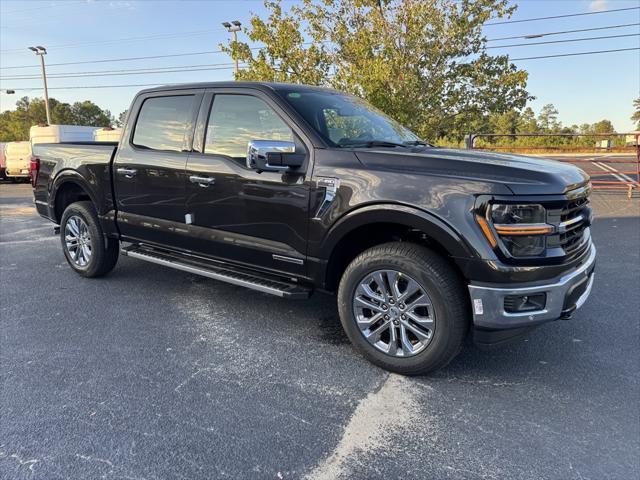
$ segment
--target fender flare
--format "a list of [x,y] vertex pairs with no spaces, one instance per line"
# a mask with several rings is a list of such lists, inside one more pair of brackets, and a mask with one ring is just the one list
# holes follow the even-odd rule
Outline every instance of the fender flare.
[[460,234],[443,220],[433,214],[417,208],[401,204],[383,203],[385,204],[372,204],[358,208],[347,213],[334,223],[321,243],[319,250],[319,258],[329,259],[337,244],[349,233],[359,227],[369,224],[382,222],[399,224],[422,231],[443,247],[454,258],[469,258],[475,256],[472,249]]
[[[87,194],[99,212],[101,211],[100,204],[97,202],[95,193],[86,179],[76,171],[72,169],[66,169],[59,172],[52,180],[49,189],[49,208],[54,218],[55,216],[56,202],[57,195],[62,187],[68,184],[74,184],[83,189]],[[60,220],[59,218],[55,218],[56,222]]]

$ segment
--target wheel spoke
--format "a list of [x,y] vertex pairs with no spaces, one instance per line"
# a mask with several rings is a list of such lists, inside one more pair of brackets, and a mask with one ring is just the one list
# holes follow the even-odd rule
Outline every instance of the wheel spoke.
[[429,317],[422,317],[412,312],[407,312],[407,317],[408,317],[422,327],[428,328],[432,328],[433,322],[433,318]]
[[421,342],[425,341],[430,339],[430,335],[422,330],[416,327],[409,322],[404,321],[403,323],[406,328],[416,335]]
[[384,296],[379,294],[373,290],[369,284],[365,283],[364,283],[360,285],[359,290],[361,292],[368,297],[375,300],[380,302],[384,302],[385,300]]
[[380,289],[385,299],[391,296],[390,292],[388,291],[386,279],[386,272],[379,272],[375,274],[374,278]]
[[427,307],[431,306],[431,303],[424,293],[420,293],[418,297],[408,304],[406,306],[407,311],[412,311],[419,307]]
[[377,322],[378,321],[382,319],[383,315],[382,313],[376,313],[376,314],[370,317],[365,317],[363,316],[359,318],[357,318],[357,322],[361,329],[366,329]]
[[369,333],[363,332],[365,336],[370,342],[375,344],[376,343],[380,340],[381,335],[389,328],[391,324],[388,321],[383,324],[374,330],[372,331],[367,332]]
[[414,351],[414,347],[408,337],[405,325],[401,323],[400,328],[400,337],[402,348],[403,353],[406,355],[411,355]]
[[362,297],[356,297],[356,301],[365,307],[375,311],[376,312],[383,312],[382,308],[378,305],[373,303]]
[[408,283],[406,288],[403,293],[399,295],[398,300],[402,301],[412,296],[421,290],[421,288],[419,284],[415,281],[411,279],[408,279]]
[[398,346],[397,345],[398,341],[397,332],[397,328],[391,322],[390,325],[390,338],[387,350],[387,353],[391,355],[396,355],[397,353]]

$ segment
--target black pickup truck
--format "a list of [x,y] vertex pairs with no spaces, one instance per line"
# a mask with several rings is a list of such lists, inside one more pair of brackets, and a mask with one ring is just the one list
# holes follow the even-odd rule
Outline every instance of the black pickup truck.
[[402,374],[420,374],[446,365],[457,353],[469,333],[479,345],[501,343],[545,322],[568,317],[586,301],[593,283],[596,251],[590,237],[589,177],[579,168],[537,158],[436,148],[357,98],[332,90],[301,85],[233,82],[158,87],[140,92],[133,100],[120,143],[36,144],[30,169],[38,213],[58,225],[63,250],[70,267],[85,277],[102,276],[113,269],[120,254],[287,298],[306,298],[314,291],[335,292],[343,328],[354,345],[374,364]]

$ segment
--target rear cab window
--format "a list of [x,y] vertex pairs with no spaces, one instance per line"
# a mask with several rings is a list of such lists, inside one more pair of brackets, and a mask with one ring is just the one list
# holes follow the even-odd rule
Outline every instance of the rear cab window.
[[185,136],[191,119],[196,95],[174,95],[172,96],[164,96],[152,97],[145,99],[140,109],[135,126],[132,143],[135,147],[147,150],[154,150],[174,152],[180,152],[185,151]]

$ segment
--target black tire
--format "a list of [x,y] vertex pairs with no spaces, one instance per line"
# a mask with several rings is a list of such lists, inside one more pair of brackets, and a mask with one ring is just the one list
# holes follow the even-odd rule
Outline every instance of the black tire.
[[[338,292],[338,308],[343,328],[353,344],[368,360],[380,367],[393,372],[405,375],[420,375],[444,367],[459,353],[469,329],[470,310],[469,301],[463,281],[454,269],[439,255],[430,249],[416,244],[400,242],[392,242],[373,247],[365,251],[353,260],[346,269],[341,279]],[[427,292],[432,302],[436,320],[433,336],[425,349],[412,356],[396,357],[379,350],[366,340],[357,324],[353,306],[353,299],[360,282],[368,275],[376,271],[385,269],[398,271],[415,279]]]
[[[68,263],[75,272],[85,277],[100,277],[110,272],[115,266],[117,262],[119,254],[119,241],[106,238],[101,227],[95,208],[91,201],[82,201],[70,204],[63,213],[60,225],[60,237],[63,250]],[[91,248],[91,255],[87,264],[83,266],[77,264],[72,258],[66,245],[65,236],[66,225],[69,219],[74,216],[80,217],[87,224],[89,233]]]

